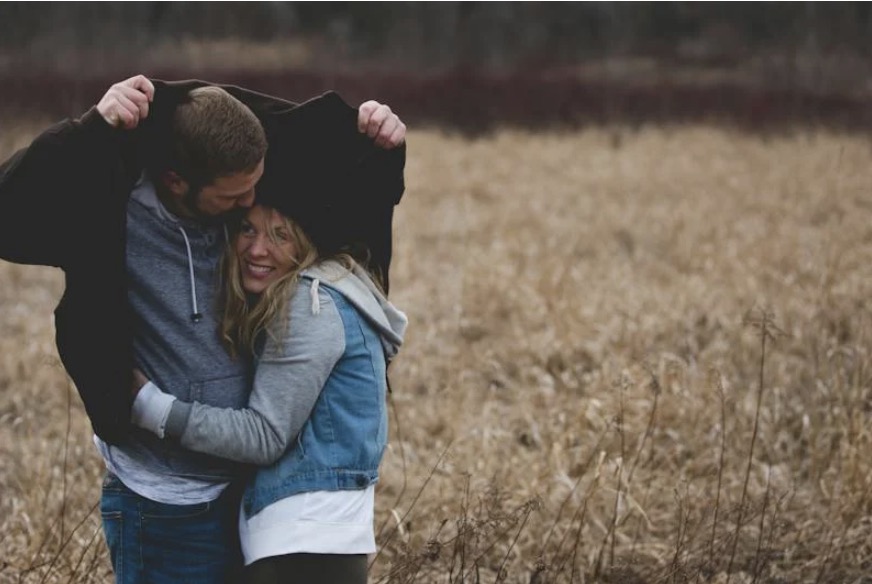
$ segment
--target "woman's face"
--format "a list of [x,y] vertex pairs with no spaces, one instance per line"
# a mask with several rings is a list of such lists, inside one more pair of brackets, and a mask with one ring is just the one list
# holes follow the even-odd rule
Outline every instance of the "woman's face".
[[235,249],[241,273],[243,287],[246,292],[259,295],[272,283],[289,272],[296,264],[297,248],[285,221],[280,214],[271,209],[258,205],[252,208],[242,222],[240,231],[237,237]]

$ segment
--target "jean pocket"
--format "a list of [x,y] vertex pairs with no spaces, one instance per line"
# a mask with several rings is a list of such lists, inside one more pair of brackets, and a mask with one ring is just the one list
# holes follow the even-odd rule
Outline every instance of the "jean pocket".
[[142,509],[142,515],[143,519],[157,520],[174,520],[189,519],[201,517],[208,515],[213,507],[213,503],[209,502],[186,505],[174,505],[161,503],[153,501],[144,501]]
[[127,487],[123,484],[119,478],[111,472],[107,472],[102,483],[102,490],[112,492],[122,493],[128,491]]
[[108,532],[109,524],[116,522],[120,523],[122,519],[123,513],[119,510],[105,510],[101,509],[101,517],[103,521],[104,525],[104,529]]
[[104,523],[108,520],[121,520],[124,504],[123,490],[114,488],[114,483],[110,483],[107,487],[107,481],[105,478],[100,503],[100,510]]

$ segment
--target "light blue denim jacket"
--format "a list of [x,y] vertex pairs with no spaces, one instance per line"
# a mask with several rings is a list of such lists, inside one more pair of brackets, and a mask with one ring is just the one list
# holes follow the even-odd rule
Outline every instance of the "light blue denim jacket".
[[378,480],[378,469],[387,440],[386,385],[386,359],[378,333],[337,290],[323,286],[335,304],[341,318],[345,337],[345,349],[329,376],[308,419],[292,447],[272,466],[260,469],[244,493],[243,508],[248,516],[254,515],[268,505],[289,496],[308,491],[364,489]]
[[364,489],[378,480],[378,467],[387,441],[386,388],[386,364],[400,348],[407,321],[405,315],[390,304],[359,266],[349,270],[331,261],[305,271],[290,302],[287,328],[271,330],[257,364],[253,388],[247,408],[231,409],[178,400],[161,393],[152,412],[142,418],[159,421],[151,431],[178,438],[183,447],[233,460],[261,465],[243,496],[244,511],[249,516],[284,497],[315,490]]

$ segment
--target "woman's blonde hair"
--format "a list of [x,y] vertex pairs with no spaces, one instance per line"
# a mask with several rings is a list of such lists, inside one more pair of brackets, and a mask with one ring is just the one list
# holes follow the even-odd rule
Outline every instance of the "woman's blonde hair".
[[[317,262],[320,258],[317,249],[299,225],[274,209],[267,208],[270,213],[281,218],[287,234],[291,239],[294,249],[293,266],[289,272],[270,284],[259,296],[254,297],[245,291],[243,287],[240,264],[236,251],[236,243],[240,231],[236,230],[225,252],[221,267],[222,283],[220,298],[222,317],[220,325],[220,334],[225,347],[233,357],[243,354],[255,355],[257,338],[263,333],[276,330],[272,323],[277,322],[280,331],[287,330],[288,304],[296,289],[300,273]],[[271,228],[267,235],[278,244],[277,229]]]

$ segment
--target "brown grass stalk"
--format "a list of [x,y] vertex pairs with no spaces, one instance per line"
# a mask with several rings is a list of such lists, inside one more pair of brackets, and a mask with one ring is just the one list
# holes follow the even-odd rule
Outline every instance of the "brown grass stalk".
[[740,534],[743,524],[748,487],[754,459],[754,451],[759,430],[759,425],[762,402],[765,387],[764,378],[766,358],[766,348],[767,340],[774,340],[774,333],[779,330],[774,324],[773,315],[769,312],[761,309],[759,315],[746,318],[746,322],[758,330],[760,338],[760,353],[758,391],[756,397],[755,415],[741,496],[738,507],[737,516],[729,562],[727,568],[726,584],[729,584],[731,576]]
[[727,430],[726,429],[726,396],[723,385],[723,380],[719,372],[715,371],[716,379],[717,392],[719,400],[720,424],[720,438],[719,453],[717,471],[717,484],[714,505],[711,534],[709,541],[708,558],[708,562],[711,569],[714,569],[717,564],[714,551],[714,545],[718,524],[725,463],[726,445]]

